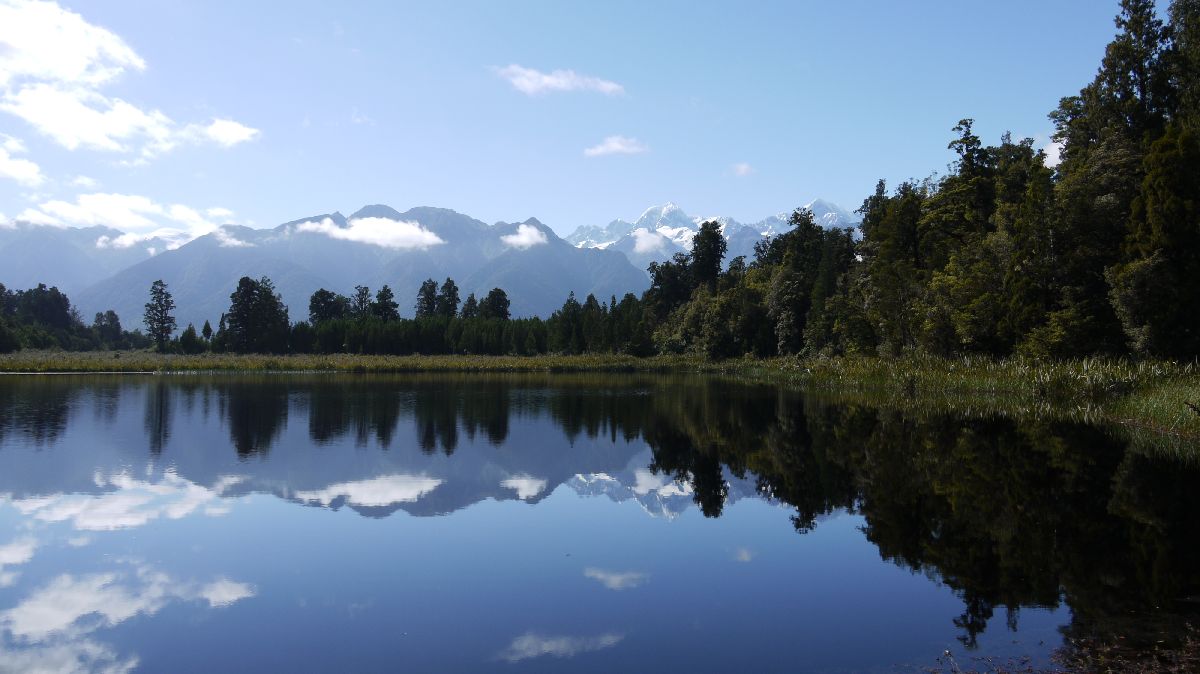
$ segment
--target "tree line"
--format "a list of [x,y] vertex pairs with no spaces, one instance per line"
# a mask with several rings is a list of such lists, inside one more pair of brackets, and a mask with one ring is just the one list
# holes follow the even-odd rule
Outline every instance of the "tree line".
[[374,293],[360,284],[349,297],[321,288],[310,296],[307,320],[290,323],[288,309],[269,278],[242,277],[230,298],[230,309],[220,317],[215,331],[207,320],[199,332],[190,324],[175,338],[174,299],[161,279],[152,285],[144,317],[147,332],[159,350],[189,353],[211,352],[262,353],[464,354],[521,355],[625,351],[649,356],[648,336],[640,342],[636,338],[643,319],[642,303],[632,292],[619,301],[600,302],[591,294],[581,304],[571,292],[563,307],[548,318],[512,318],[509,299],[504,289],[494,288],[480,300],[472,293],[461,301],[458,286],[451,277],[440,284],[429,278],[416,291],[413,318],[401,318],[395,292],[386,284]]
[[135,349],[148,347],[152,341],[139,330],[128,331],[124,329],[117,314],[112,310],[96,313],[91,324],[87,325],[78,310],[72,306],[67,296],[56,287],[48,287],[44,284],[25,290],[11,290],[0,282],[0,353],[7,353],[21,348],[60,349],[77,351],[105,349]]
[[820,229],[803,210],[791,215],[791,231],[757,246],[752,262],[734,259],[723,272],[712,260],[724,251],[713,232],[701,229],[691,254],[651,268],[653,284],[644,300],[656,319],[653,343],[658,352],[702,351],[712,357],[783,354],[815,355],[928,353],[1067,357],[1097,354],[1193,359],[1200,353],[1200,64],[1200,1],[1175,0],[1161,21],[1151,0],[1122,0],[1115,35],[1093,81],[1051,113],[1061,161],[1051,167],[1044,152],[1005,133],[997,145],[984,146],[968,118],[957,123],[949,147],[957,156],[947,176],[905,181],[889,191],[883,180],[861,205],[861,240],[844,231]]
[[[957,123],[949,147],[957,156],[946,176],[904,181],[891,190],[881,179],[860,208],[860,232],[820,228],[805,209],[792,213],[789,232],[758,242],[752,259],[725,260],[726,244],[715,221],[701,224],[689,252],[650,266],[651,287],[641,296],[577,299],[573,294],[548,318],[511,318],[507,296],[501,289],[462,301],[454,280],[424,282],[417,291],[414,319],[401,319],[393,290],[357,287],[350,297],[320,289],[310,299],[308,320],[289,324],[287,310],[269,279],[242,278],[217,329],[187,327],[176,340],[169,313],[144,316],[148,335],[159,348],[187,351],[517,354],[615,352],[634,354],[701,353],[709,357],[930,353],[1068,357],[1098,354],[1193,359],[1200,353],[1200,38],[1200,0],[1174,0],[1162,21],[1151,0],[1121,0],[1116,33],[1093,80],[1050,113],[1060,160],[1055,166],[1030,140],[1003,135],[998,145],[984,145],[968,118]],[[51,323],[21,305],[23,294],[9,293],[0,316],[0,344],[90,349],[142,342],[141,332],[127,333],[99,316],[91,329],[59,312]],[[170,299],[151,293],[156,312]],[[40,285],[35,297],[62,295]]]

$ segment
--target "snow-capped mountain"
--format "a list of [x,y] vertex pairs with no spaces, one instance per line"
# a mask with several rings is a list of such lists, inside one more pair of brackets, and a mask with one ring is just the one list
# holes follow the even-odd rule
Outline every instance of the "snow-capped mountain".
[[[715,220],[721,225],[721,230],[728,243],[727,262],[739,256],[749,259],[753,257],[754,245],[764,238],[776,236],[788,231],[790,213],[785,212],[770,216],[751,224],[744,224],[728,216],[694,217],[687,215],[677,204],[669,203],[648,208],[632,223],[618,219],[605,226],[582,226],[565,239],[580,248],[600,248],[621,251],[637,268],[646,269],[650,263],[669,260],[677,253],[690,251],[693,237],[703,222]],[[811,211],[817,224],[825,228],[857,228],[860,218],[837,205],[818,198],[802,207]]]
[[[604,496],[615,502],[637,501],[643,510],[651,516],[672,520],[694,505],[694,491],[691,484],[679,481],[668,475],[651,471],[648,467],[653,461],[653,451],[647,449],[632,458],[622,471],[611,473],[579,473],[565,483],[581,496]],[[744,498],[766,498],[756,490],[754,479],[736,477],[726,466],[722,470],[728,492],[725,503],[730,505]]]

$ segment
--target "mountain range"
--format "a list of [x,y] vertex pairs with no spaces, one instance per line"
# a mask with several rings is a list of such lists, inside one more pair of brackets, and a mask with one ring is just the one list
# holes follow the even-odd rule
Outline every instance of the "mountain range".
[[[677,253],[690,251],[693,237],[703,222],[718,221],[728,246],[726,261],[742,255],[748,261],[753,259],[755,244],[764,239],[787,232],[790,213],[783,212],[751,224],[744,224],[726,216],[704,217],[692,217],[671,202],[664,205],[648,208],[636,221],[615,220],[604,226],[585,226],[577,229],[565,239],[578,247],[616,250],[623,253],[636,266],[644,270],[652,262],[661,262],[670,259]],[[811,211],[817,224],[827,229],[840,228],[856,229],[861,219],[835,204],[818,199],[802,207]]]
[[[592,293],[603,300],[630,292],[639,294],[649,286],[646,266],[690,249],[691,239],[704,220],[717,219],[730,245],[727,260],[739,255],[752,257],[754,243],[787,230],[787,214],[779,214],[747,226],[730,218],[693,218],[671,203],[647,209],[634,223],[616,220],[603,227],[581,227],[564,239],[536,219],[491,225],[446,208],[418,207],[402,212],[385,205],[367,205],[347,217],[338,212],[309,216],[263,230],[229,224],[174,248],[167,240],[134,238],[114,227],[60,227],[19,222],[0,223],[0,282],[12,289],[54,284],[67,293],[86,321],[94,312],[114,309],[128,328],[139,326],[148,287],[157,279],[165,280],[174,297],[180,326],[213,322],[228,308],[230,294],[241,276],[271,277],[295,321],[306,317],[308,296],[321,287],[348,295],[360,284],[375,290],[387,283],[397,295],[402,315],[411,315],[414,296],[422,280],[454,278],[464,299],[469,292],[481,297],[494,287],[506,289],[516,316],[547,316],[560,306],[570,291],[582,298]],[[853,215],[820,199],[808,205],[823,227],[854,227]]]

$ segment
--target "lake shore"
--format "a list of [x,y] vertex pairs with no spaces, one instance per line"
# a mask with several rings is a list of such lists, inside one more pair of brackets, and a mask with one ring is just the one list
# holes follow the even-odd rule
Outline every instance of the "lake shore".
[[405,356],[340,354],[316,355],[220,354],[179,355],[142,351],[105,352],[24,351],[0,355],[0,374],[245,372],[250,373],[326,372],[361,373],[708,373],[799,385],[826,396],[885,406],[947,408],[982,413],[993,412],[1020,417],[1068,416],[1117,424],[1133,430],[1189,440],[1200,439],[1200,368],[1193,364],[1095,359],[1052,362],[1014,359],[908,357],[898,358],[744,358],[715,362],[694,356],[661,356],[642,358],[612,354],[520,356],[453,355]]

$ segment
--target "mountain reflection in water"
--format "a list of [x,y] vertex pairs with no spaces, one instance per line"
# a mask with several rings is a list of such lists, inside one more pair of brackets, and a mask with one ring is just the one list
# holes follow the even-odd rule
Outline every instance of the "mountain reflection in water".
[[[861,518],[860,530],[884,561],[950,587],[962,610],[945,628],[964,648],[977,647],[1000,613],[1010,629],[1019,631],[1021,610],[1071,610],[1059,619],[1065,636],[1100,633],[1152,640],[1179,628],[1200,589],[1200,475],[1195,467],[1130,447],[1112,429],[1052,420],[1019,423],[1001,417],[912,414],[862,405],[827,403],[785,387],[698,377],[531,375],[310,376],[14,377],[0,380],[0,501],[7,507],[0,544],[0,670],[76,662],[83,669],[126,671],[143,662],[95,636],[135,622],[143,629],[176,606],[208,607],[212,621],[256,600],[266,583],[239,580],[238,569],[179,577],[144,559],[133,542],[109,570],[36,575],[33,562],[50,544],[37,539],[37,526],[70,528],[60,547],[65,556],[107,533],[228,513],[233,504],[266,494],[280,504],[353,511],[369,518],[389,518],[400,510],[417,517],[454,515],[482,502],[541,503],[562,492],[639,504],[647,514],[670,521],[695,507],[706,518],[720,518],[742,499],[786,509],[792,526],[772,529],[770,536],[810,536],[839,513]],[[590,633],[559,635],[521,631],[479,668],[573,660],[573,666],[639,648],[633,633],[598,627]],[[592,564],[580,573],[586,581],[627,598],[654,586],[664,574]],[[737,547],[729,558],[750,563],[755,551]]]

